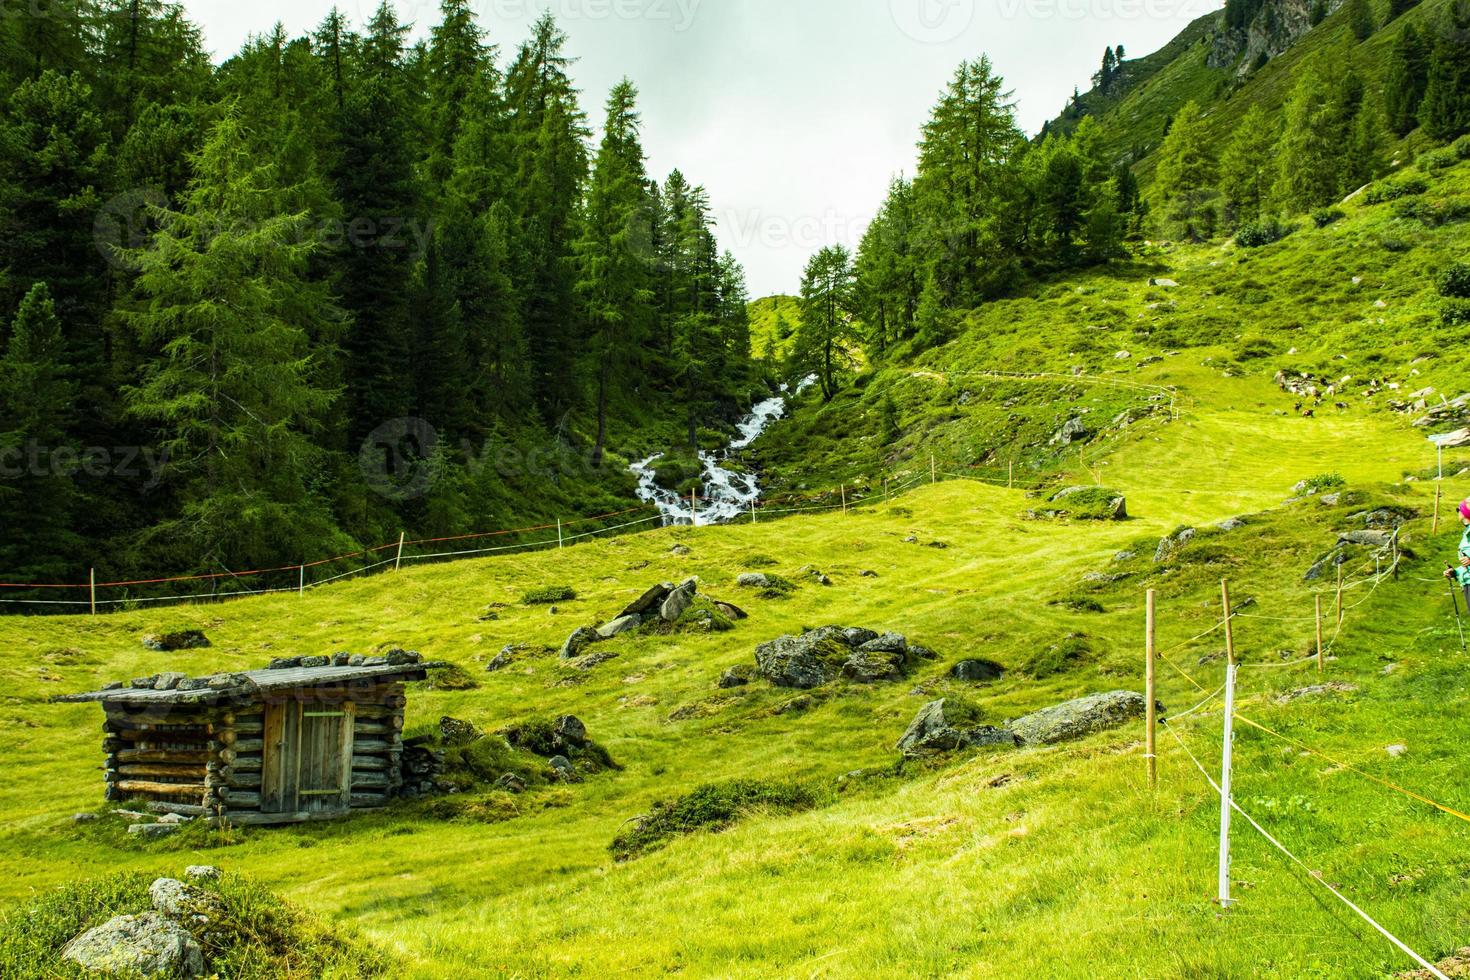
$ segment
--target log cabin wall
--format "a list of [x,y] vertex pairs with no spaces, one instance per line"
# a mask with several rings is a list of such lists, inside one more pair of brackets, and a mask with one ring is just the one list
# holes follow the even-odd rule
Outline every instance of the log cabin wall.
[[230,711],[205,706],[189,712],[128,710],[121,704],[105,704],[105,798],[111,803],[133,798],[170,805],[185,813],[209,805],[210,768],[219,764],[220,736],[231,721]]

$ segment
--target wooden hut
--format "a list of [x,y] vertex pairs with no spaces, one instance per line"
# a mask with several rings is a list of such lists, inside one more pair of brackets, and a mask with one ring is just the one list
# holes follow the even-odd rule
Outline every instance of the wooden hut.
[[381,808],[399,795],[406,682],[425,680],[428,671],[444,665],[423,663],[416,654],[399,651],[386,657],[298,658],[274,661],[270,669],[197,678],[166,673],[101,690],[56,698],[59,702],[100,702],[105,712],[106,798],[110,801],[137,800],[158,810],[243,824],[281,824],[338,817],[354,811]]

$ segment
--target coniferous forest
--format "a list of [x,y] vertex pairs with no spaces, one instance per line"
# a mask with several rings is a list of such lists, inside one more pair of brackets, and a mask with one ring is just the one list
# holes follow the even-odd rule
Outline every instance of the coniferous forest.
[[559,28],[548,14],[518,44],[485,35],[466,0],[446,0],[426,43],[415,45],[387,2],[363,25],[333,11],[310,36],[289,37],[277,26],[213,67],[181,6],[150,0],[78,0],[53,6],[53,16],[3,19],[0,215],[6,246],[0,288],[0,445],[6,452],[0,568],[14,581],[74,580],[93,564],[109,573],[269,567],[376,544],[404,528],[441,535],[628,499],[627,468],[603,465],[610,439],[697,443],[702,428],[734,413],[752,385],[743,270],[714,237],[710,194],[692,177],[647,173],[636,87],[627,80],[608,93],[599,144]]

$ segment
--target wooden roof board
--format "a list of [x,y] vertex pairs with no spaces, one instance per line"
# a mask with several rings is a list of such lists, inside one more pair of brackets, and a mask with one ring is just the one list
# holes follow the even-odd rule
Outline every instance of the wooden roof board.
[[52,697],[54,703],[80,703],[103,702],[137,707],[209,704],[220,701],[237,699],[242,695],[267,694],[277,691],[304,688],[336,687],[364,680],[405,679],[422,680],[428,670],[444,668],[449,664],[434,662],[413,664],[270,669],[217,674],[199,680],[244,676],[250,683],[192,690],[163,690],[120,688]]

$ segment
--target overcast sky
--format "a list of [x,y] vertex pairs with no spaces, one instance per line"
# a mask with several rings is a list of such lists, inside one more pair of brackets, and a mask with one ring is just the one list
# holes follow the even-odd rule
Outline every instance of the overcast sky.
[[[894,173],[912,173],[919,127],[959,61],[987,53],[1016,94],[1022,126],[1031,133],[1056,114],[1076,85],[1085,90],[1106,46],[1122,43],[1132,58],[1157,50],[1197,16],[1223,5],[1223,0],[474,0],[473,5],[505,63],[541,11],[551,9],[570,36],[570,53],[579,60],[573,71],[595,129],[609,88],[625,74],[639,87],[650,171],[661,176],[675,166],[709,189],[724,243],[748,269],[752,296],[796,291],[805,261],[814,250],[835,241],[855,247]],[[183,0],[218,62],[237,50],[248,34],[265,32],[277,19],[294,35],[319,24],[333,0]],[[438,0],[395,0],[401,16],[422,37],[437,20]],[[337,4],[360,25],[370,16],[378,0],[340,0]]]

